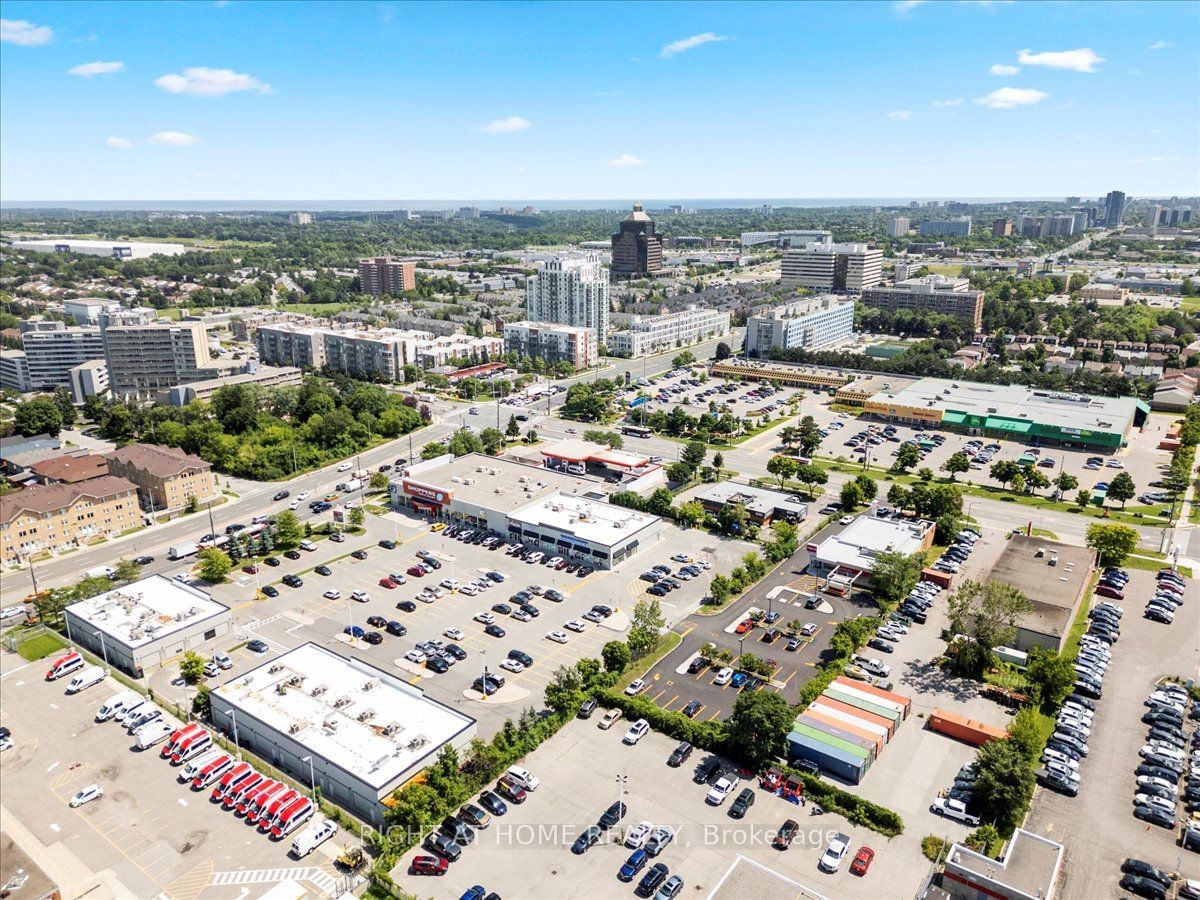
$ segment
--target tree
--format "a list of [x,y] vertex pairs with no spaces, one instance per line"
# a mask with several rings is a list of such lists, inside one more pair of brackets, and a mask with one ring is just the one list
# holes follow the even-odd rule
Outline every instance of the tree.
[[773,539],[768,542],[764,543],[764,550],[768,558],[773,562],[780,562],[788,558],[798,550],[798,531],[795,525],[785,520],[777,520],[772,523]]
[[430,460],[445,455],[448,451],[444,445],[435,441],[426,444],[421,448],[420,455],[422,460]]
[[899,449],[894,463],[892,467],[895,472],[906,472],[920,463],[920,453],[918,447],[914,444],[904,444]]
[[201,551],[199,555],[199,573],[201,578],[211,583],[222,583],[232,567],[232,561],[226,553],[214,546]]
[[1033,646],[1028,655],[1028,663],[1025,675],[1028,687],[1036,702],[1047,712],[1056,710],[1072,691],[1076,677],[1074,670],[1072,657],[1063,655],[1055,651]]
[[706,517],[706,513],[702,504],[693,500],[681,504],[674,511],[676,523],[684,528],[690,528],[702,525]]
[[812,457],[821,444],[820,427],[812,416],[806,416],[801,419],[799,439],[802,455]]
[[969,471],[970,467],[970,461],[966,454],[960,451],[953,454],[942,464],[941,469],[946,472],[950,473],[950,480],[955,482],[957,474]]
[[351,526],[358,528],[363,527],[365,522],[365,511],[361,505],[356,505],[349,513],[348,519]]
[[816,484],[825,485],[828,481],[828,476],[826,472],[814,463],[803,463],[798,465],[794,476],[797,481],[806,487],[806,492],[810,498],[815,497],[813,489]]
[[550,681],[545,688],[545,702],[548,707],[561,712],[578,708],[584,697],[583,680],[579,671],[574,665],[561,665],[555,671]]
[[538,440],[538,432],[534,429],[529,429],[526,433],[525,437],[525,441],[530,444],[536,443]]
[[710,585],[709,593],[715,605],[722,605],[728,600],[732,593],[732,588],[729,578],[719,573],[714,576]]
[[723,454],[718,452],[713,455],[712,463],[713,467],[719,472],[724,468],[724,461]]
[[796,716],[782,695],[771,690],[739,694],[728,722],[728,746],[730,754],[752,772],[760,772],[784,753],[786,737]]
[[489,427],[483,429],[480,433],[480,438],[485,452],[490,455],[498,455],[504,448],[506,444],[506,439],[505,434],[498,429]]
[[69,427],[75,424],[77,417],[70,390],[62,385],[55,387],[52,395],[53,399],[61,414],[64,427]]
[[1001,838],[998,830],[992,824],[983,824],[970,833],[963,842],[968,848],[984,855],[989,855],[989,848],[999,842]]
[[62,414],[52,397],[38,396],[24,402],[17,407],[14,420],[14,429],[24,436],[47,434],[56,438],[63,428]]
[[[1054,479],[1053,484],[1058,490],[1060,496],[1064,496],[1067,492],[1076,488],[1079,483],[1077,478],[1066,471],[1062,472]],[[1080,504],[1081,506],[1086,504]]]
[[435,790],[426,784],[410,783],[394,794],[392,806],[386,810],[386,816],[392,827],[402,829],[407,834],[422,834],[433,830],[442,814],[441,810],[445,801]]
[[291,549],[298,545],[302,535],[302,530],[297,517],[293,511],[285,510],[276,516],[275,533],[275,539],[278,546],[284,549]]
[[978,803],[984,818],[994,822],[1006,832],[1019,823],[1032,795],[1035,783],[1033,769],[1019,744],[1009,739],[989,741],[979,749],[975,762],[976,781],[974,787],[974,799]]
[[463,428],[456,432],[447,446],[447,450],[456,456],[462,456],[471,453],[483,453],[484,447],[481,438],[473,432]]
[[893,610],[918,582],[925,563],[924,552],[908,554],[886,550],[876,554],[872,570],[871,579],[877,604],[881,610]]
[[373,491],[387,491],[389,482],[387,475],[381,472],[376,472],[371,475],[367,486]]
[[1021,474],[1021,468],[1014,460],[1000,460],[992,465],[989,472],[991,478],[1001,482],[1002,486],[1007,487],[1010,482],[1016,477]]
[[1020,749],[1022,753],[1030,763],[1036,762],[1044,746],[1045,740],[1041,733],[1036,710],[1029,705],[1018,710],[1016,714],[1006,727],[1009,737]]
[[749,519],[748,513],[744,505],[740,503],[725,503],[718,511],[716,517],[718,525],[723,533],[732,535],[744,533]]
[[520,433],[520,428],[517,420],[514,413],[514,415],[510,415],[505,432],[507,437],[511,439],[515,439],[519,437]]
[[720,341],[715,349],[715,360],[720,361],[729,358],[732,354],[731,349],[727,343]]
[[1125,471],[1120,471],[1111,482],[1107,494],[1107,498],[1120,502],[1123,509],[1128,501],[1136,495],[1136,487],[1129,473]]
[[911,505],[912,501],[912,492],[907,487],[895,481],[891,486],[886,496],[887,502],[896,508],[902,510]]
[[778,478],[781,488],[787,480],[793,478],[797,473],[800,464],[792,457],[780,455],[775,455],[767,463],[766,468],[768,472]]
[[658,645],[661,639],[661,631],[665,625],[665,618],[662,613],[660,604],[657,598],[636,602],[627,641],[631,656],[635,660],[643,657],[652,652]]
[[693,470],[698,469],[703,463],[707,455],[707,449],[703,443],[699,441],[691,441],[686,444],[681,452],[680,461],[687,465]]
[[1140,537],[1136,530],[1127,525],[1095,523],[1088,526],[1085,544],[1098,552],[1100,564],[1108,566],[1119,566],[1137,547]]
[[606,671],[620,674],[627,669],[631,661],[631,654],[629,645],[622,641],[614,640],[606,643],[601,650],[601,657]]
[[115,573],[113,580],[117,582],[129,582],[136,581],[140,576],[142,566],[135,561],[126,559],[120,559],[114,564]]
[[673,368],[682,368],[696,362],[696,358],[693,352],[685,350],[673,358],[672,362]]
[[204,668],[206,661],[204,657],[193,651],[186,651],[180,662],[180,674],[188,684],[197,684],[204,676]]
[[840,494],[840,501],[845,512],[851,512],[858,508],[863,503],[862,490],[856,482],[851,481],[843,485]]
[[667,465],[666,474],[668,479],[677,484],[682,484],[692,481],[696,471],[681,461]]
[[878,493],[878,487],[876,482],[869,476],[865,474],[859,474],[854,480],[860,491],[864,502],[874,501]]
[[976,671],[966,672],[977,676],[982,673],[982,667],[990,663],[991,651],[997,646],[1009,643],[1016,635],[1015,623],[1020,615],[1031,610],[1034,606],[1020,591],[1010,585],[994,580],[981,583],[969,579],[962,582],[947,601],[951,633],[969,635],[974,643],[982,652],[962,658],[964,667],[969,663]]
[[1092,491],[1085,489],[1081,489],[1076,496],[1076,505],[1082,509],[1088,506],[1092,501]]
[[199,719],[203,719],[208,718],[211,712],[211,690],[206,684],[202,684],[197,687],[197,690],[192,702],[192,712],[193,716]]

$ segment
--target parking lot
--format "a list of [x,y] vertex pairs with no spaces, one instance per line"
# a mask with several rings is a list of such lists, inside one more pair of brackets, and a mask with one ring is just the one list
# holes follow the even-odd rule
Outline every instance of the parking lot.
[[[1144,599],[1153,592],[1153,573],[1134,571],[1126,588],[1120,640],[1112,647],[1112,659],[1092,727],[1091,752],[1080,768],[1081,782],[1079,794],[1075,799],[1038,787],[1026,828],[1067,845],[1068,876],[1063,895],[1068,900],[1125,896],[1118,886],[1121,862],[1129,855],[1168,871],[1184,872],[1194,878],[1200,870],[1200,858],[1192,851],[1182,850],[1177,841],[1178,831],[1152,825],[1133,816],[1136,769],[1140,761],[1137,750],[1145,743],[1147,728],[1140,720],[1146,708],[1143,703],[1159,679],[1167,675],[1194,679],[1198,676],[1200,613],[1196,584],[1190,583],[1174,622],[1170,626],[1142,618]],[[1183,729],[1189,734],[1196,722],[1187,721]]]
[[[665,764],[677,742],[652,732],[634,746],[623,745],[624,722],[607,731],[597,728],[598,715],[569,724],[553,741],[528,756],[522,765],[539,777],[540,785],[522,805],[509,804],[507,814],[491,822],[437,882],[406,873],[412,856],[428,851],[414,850],[404,857],[393,874],[406,889],[420,895],[456,896],[476,883],[503,896],[628,897],[646,868],[629,885],[617,880],[617,872],[632,850],[615,843],[639,822],[670,826],[677,835],[651,863],[662,862],[685,881],[680,897],[706,896],[720,885],[722,896],[761,896],[736,893],[738,885],[762,872],[753,863],[779,874],[762,876],[772,885],[785,879],[822,896],[845,898],[913,895],[927,868],[919,852],[920,833],[910,830],[890,841],[837,816],[787,802],[759,788],[756,779],[742,780],[734,794],[749,786],[756,798],[743,820],[729,817],[732,797],[717,807],[704,802],[708,786],[694,783],[693,774],[709,757],[697,751],[677,769]],[[628,809],[625,817],[611,833],[614,843],[597,843],[581,856],[571,852],[573,840],[617,800],[619,790]],[[818,871],[816,863],[833,833],[849,834],[852,849],[835,875]],[[848,872],[853,855],[864,843],[877,851],[872,866],[862,878]],[[771,847],[776,832],[789,817],[800,829],[788,850]],[[789,884],[787,897],[804,893]]]
[[[198,792],[177,780],[178,770],[159,758],[158,747],[137,751],[133,740],[117,722],[95,723],[96,709],[124,687],[110,679],[73,696],[64,695],[65,681],[45,682],[45,660],[23,667],[20,658],[7,653],[3,659],[3,724],[12,730],[14,746],[0,757],[4,807],[68,870],[106,882],[113,896],[153,897],[161,894],[182,900],[237,897],[240,890],[232,885],[248,880],[277,881],[289,876],[304,881],[306,887],[328,891],[341,881],[333,863],[337,842],[328,842],[299,864],[286,855],[291,840],[273,842],[235,816],[210,804],[208,790]],[[67,803],[78,789],[99,783],[104,795],[73,810]]]

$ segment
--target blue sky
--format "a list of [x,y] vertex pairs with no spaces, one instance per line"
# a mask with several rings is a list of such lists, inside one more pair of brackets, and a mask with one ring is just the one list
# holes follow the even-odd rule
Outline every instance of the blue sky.
[[463,4],[226,2],[6,2],[0,48],[0,190],[5,201],[59,199],[512,199],[629,198],[1096,196],[1116,187],[1143,197],[1200,194],[1200,53],[1200,6],[1190,2],[859,2],[784,4],[518,3]]

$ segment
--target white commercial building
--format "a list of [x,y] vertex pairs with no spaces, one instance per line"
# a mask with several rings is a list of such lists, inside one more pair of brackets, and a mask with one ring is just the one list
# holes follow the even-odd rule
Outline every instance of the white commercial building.
[[154,575],[68,606],[63,612],[69,638],[111,664],[137,677],[184,652],[232,631],[232,622],[229,608],[213,599],[202,590],[161,575]]
[[27,355],[23,350],[3,349],[0,353],[0,387],[23,393],[31,390],[31,386]]
[[628,330],[610,333],[607,348],[613,356],[636,357],[689,345],[728,334],[730,330],[730,312],[693,306],[685,310],[653,316],[631,316]]
[[519,509],[509,516],[508,534],[511,539],[545,552],[548,557],[558,556],[602,569],[610,569],[661,539],[662,521],[659,517],[596,500],[556,493]]
[[138,259],[158,255],[176,256],[188,251],[185,245],[173,243],[158,243],[134,241],[85,240],[68,236],[33,239],[17,239],[12,242],[13,249],[50,253],[66,253],[122,259]]
[[932,545],[935,529],[934,523],[922,520],[906,521],[880,518],[864,514],[859,516],[839,533],[829,536],[818,544],[810,543],[807,548],[810,555],[809,569],[815,574],[827,574],[835,570],[844,575],[869,577],[879,552],[891,551],[907,555],[929,549]]
[[211,692],[211,718],[215,726],[244,748],[313,788],[319,788],[322,796],[379,829],[383,824],[385,808],[381,802],[432,763],[443,746],[449,745],[462,753],[476,733],[476,719],[434,700],[404,678],[354,657],[346,657],[313,643],[306,643],[229,680]]
[[289,214],[289,223],[294,226],[298,226],[311,225],[313,221],[311,214],[306,212],[294,212]]
[[748,356],[766,357],[771,349],[798,349],[815,350],[850,339],[853,333],[855,305],[854,301],[831,295],[805,299],[765,310],[748,318],[746,333],[746,352]]
[[786,250],[781,265],[781,286],[785,288],[807,288],[815,290],[856,293],[882,282],[883,251],[862,243],[824,244],[810,243],[803,248]]
[[537,274],[529,278],[526,285],[526,318],[531,321],[555,323],[588,328],[596,332],[596,344],[605,344],[610,306],[609,278],[597,252],[582,255],[551,259],[539,265]]
[[814,243],[831,244],[833,239],[832,232],[827,230],[781,230],[777,231],[754,231],[741,233],[741,247],[748,247],[767,244],[798,246]]
[[70,370],[84,362],[105,357],[104,338],[100,328],[95,326],[84,326],[42,331],[25,331],[22,335],[22,343],[27,359],[30,384],[34,389],[70,385]]
[[72,316],[78,325],[101,325],[103,318],[111,314],[120,312],[122,308],[120,301],[103,298],[79,298],[65,300],[63,304],[65,314]]
[[91,396],[103,396],[109,393],[109,375],[106,361],[102,359],[96,359],[81,364],[69,370],[70,386],[73,402],[81,405]]

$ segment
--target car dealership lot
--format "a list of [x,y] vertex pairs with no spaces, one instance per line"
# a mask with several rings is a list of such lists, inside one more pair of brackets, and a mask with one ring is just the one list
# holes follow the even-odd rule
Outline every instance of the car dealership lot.
[[[824,895],[847,898],[913,895],[927,867],[919,854],[920,835],[907,833],[891,841],[831,814],[817,814],[812,805],[793,805],[758,788],[756,780],[743,780],[737,790],[752,787],[756,801],[741,821],[728,817],[732,798],[715,807],[704,802],[708,785],[696,785],[691,777],[708,755],[697,751],[678,769],[665,764],[677,742],[652,732],[633,747],[621,743],[628,723],[620,722],[607,731],[597,728],[598,716],[568,724],[553,741],[530,754],[522,764],[540,778],[540,785],[522,805],[508,804],[508,813],[480,832],[443,877],[435,881],[407,874],[410,858],[429,852],[421,847],[403,856],[393,875],[408,890],[420,895],[456,896],[476,883],[503,896],[629,897],[645,869],[628,886],[617,880],[617,871],[633,850],[614,843],[599,843],[580,856],[571,852],[572,841],[618,799],[618,776],[624,776],[625,819],[610,834],[622,837],[640,821],[672,826],[677,836],[651,863],[661,861],[684,879],[683,897],[707,896],[718,884],[740,854]],[[836,874],[821,873],[816,864],[830,834],[841,831],[851,836],[851,852]],[[864,878],[849,873],[850,859],[864,843],[877,850],[874,862]],[[800,829],[790,848],[782,852],[770,846],[776,831],[788,818],[798,821]]]

